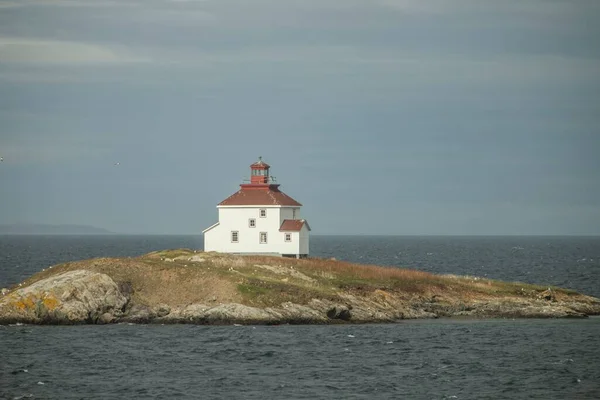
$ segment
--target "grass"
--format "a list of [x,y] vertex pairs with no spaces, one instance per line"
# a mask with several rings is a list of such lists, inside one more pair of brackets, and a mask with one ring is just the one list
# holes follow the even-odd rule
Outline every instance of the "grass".
[[[249,305],[276,306],[288,301],[305,305],[314,298],[337,300],[347,294],[367,298],[376,298],[382,291],[400,298],[408,299],[416,297],[429,298],[436,296],[453,301],[467,301],[505,297],[535,298],[549,287],[515,282],[504,282],[474,277],[463,277],[452,275],[438,275],[416,270],[356,264],[339,261],[313,258],[301,260],[266,256],[239,256],[215,253],[207,253],[186,249],[173,249],[153,252],[139,257],[114,259],[101,258],[62,264],[41,272],[26,280],[24,286],[61,272],[79,269],[84,269],[107,274],[117,283],[132,282],[135,301],[145,304],[157,304],[162,303],[172,306],[211,302],[225,303],[236,302]],[[552,287],[557,296],[578,296],[577,292]],[[202,261],[193,262],[188,259],[194,256]]]
[[157,251],[149,253],[141,257],[148,258],[167,259],[165,258],[173,259],[177,257],[184,256],[191,256],[197,253],[193,250],[185,248],[180,249],[173,249]]
[[251,299],[255,299],[259,296],[264,295],[269,293],[270,289],[249,284],[245,283],[246,284],[238,284],[237,289],[241,294]]

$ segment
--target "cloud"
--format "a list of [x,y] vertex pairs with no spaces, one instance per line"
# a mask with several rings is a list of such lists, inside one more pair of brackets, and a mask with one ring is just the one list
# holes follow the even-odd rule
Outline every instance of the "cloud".
[[457,14],[476,13],[492,15],[500,13],[505,14],[512,13],[517,14],[540,15],[560,15],[566,12],[579,12],[581,7],[594,7],[598,9],[597,1],[593,0],[587,0],[579,1],[575,6],[572,2],[566,1],[530,1],[526,2],[518,1],[512,1],[492,2],[477,0],[430,0],[426,1],[418,0],[379,0],[379,5],[409,13],[444,14]]
[[37,39],[29,39],[5,37],[0,37],[0,63],[50,64],[108,64],[137,63],[149,60],[129,54],[127,50],[111,48],[104,46],[93,44],[64,41]]
[[108,139],[103,139],[100,135],[92,136],[88,134],[67,133],[59,135],[46,135],[40,132],[16,135],[9,133],[0,142],[3,158],[12,165],[33,165],[62,163],[76,161],[85,162],[83,161],[93,162],[104,159],[109,159],[111,150]]
[[80,7],[101,8],[99,7],[128,6],[135,5],[135,3],[124,1],[116,1],[104,0],[100,1],[96,0],[89,1],[83,0],[34,0],[4,1],[0,0],[0,9],[32,7]]
[[56,144],[48,143],[43,145],[17,144],[2,147],[2,155],[6,161],[13,165],[31,165],[50,164],[70,162],[77,160],[81,162],[86,161],[93,161],[104,158],[107,165],[111,164],[108,150],[99,148],[92,148],[84,144]]

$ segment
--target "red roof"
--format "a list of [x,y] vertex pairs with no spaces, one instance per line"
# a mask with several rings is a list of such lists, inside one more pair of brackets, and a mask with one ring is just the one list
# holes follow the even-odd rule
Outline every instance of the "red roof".
[[250,165],[252,166],[249,167],[254,168],[270,168],[270,165],[266,163],[260,159],[258,159],[260,160]]
[[233,206],[256,205],[302,206],[303,205],[289,196],[275,188],[269,186],[268,188],[256,190],[257,189],[241,189],[221,202],[218,206]]
[[307,224],[306,225],[309,231],[310,230],[310,226],[308,224],[305,219],[297,220],[293,220],[288,219],[284,220],[280,227],[279,231],[300,231],[305,224]]

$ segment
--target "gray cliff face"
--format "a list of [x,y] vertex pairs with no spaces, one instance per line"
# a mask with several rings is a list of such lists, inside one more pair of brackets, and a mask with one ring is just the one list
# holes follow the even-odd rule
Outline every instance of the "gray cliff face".
[[241,324],[280,324],[284,323],[301,324],[392,322],[404,319],[448,317],[458,316],[479,318],[518,317],[556,318],[561,317],[583,317],[600,313],[600,301],[583,295],[582,300],[558,301],[552,292],[544,292],[539,298],[525,299],[504,298],[482,301],[461,302],[421,297],[406,300],[389,294],[366,297],[340,293],[338,300],[312,298],[307,304],[283,303],[276,307],[256,307],[235,303],[205,305],[198,302],[181,306],[135,304],[132,284],[117,283],[106,274],[82,270],[73,270],[38,281],[26,287],[2,293],[0,300],[0,324],[15,323],[48,324],[98,324],[122,322],[144,323]]
[[36,282],[30,286],[7,293],[0,300],[0,323],[32,323],[69,324],[109,322],[120,316],[129,299],[121,293],[117,284],[108,275],[82,270],[77,270],[58,275]]
[[285,303],[278,307],[257,308],[236,303],[215,305],[194,304],[170,309],[169,313],[164,313],[165,306],[152,307],[140,306],[133,306],[120,321],[138,323],[166,323],[219,324],[280,324],[284,323],[301,324],[322,324],[334,322],[341,319],[333,315],[328,315],[328,311],[342,308],[346,310],[346,306],[333,304],[328,308],[322,310],[292,303]]

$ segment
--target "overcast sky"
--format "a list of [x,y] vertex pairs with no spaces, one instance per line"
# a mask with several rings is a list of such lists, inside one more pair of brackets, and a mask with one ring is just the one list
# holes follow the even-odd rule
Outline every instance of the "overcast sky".
[[542,0],[171,0],[28,0],[0,1],[0,157],[0,223],[88,224],[122,233],[198,233],[217,221],[216,204],[237,190],[258,155],[270,163],[283,191],[304,204],[302,211],[316,234],[600,234],[600,2],[596,0],[566,1]]

